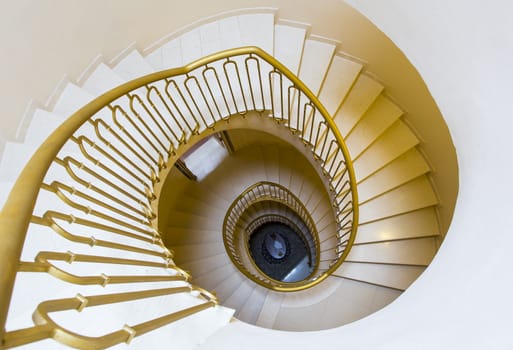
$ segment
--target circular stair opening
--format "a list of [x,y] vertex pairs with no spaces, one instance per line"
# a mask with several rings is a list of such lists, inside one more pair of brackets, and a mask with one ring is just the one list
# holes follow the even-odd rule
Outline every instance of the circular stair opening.
[[249,239],[249,249],[251,257],[258,268],[269,277],[276,280],[284,282],[295,282],[304,280],[311,274],[313,269],[308,248],[300,234],[289,226],[279,222],[268,222],[256,228],[251,235]]

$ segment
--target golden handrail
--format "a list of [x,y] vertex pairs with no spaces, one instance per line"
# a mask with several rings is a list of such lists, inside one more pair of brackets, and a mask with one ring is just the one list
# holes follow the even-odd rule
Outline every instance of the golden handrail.
[[[308,248],[309,252],[314,258],[312,262],[314,268],[310,275],[305,278],[306,282],[314,278],[319,266],[321,253],[320,249],[319,236],[313,220],[307,209],[301,201],[295,195],[282,185],[267,181],[261,181],[252,185],[243,191],[232,203],[227,211],[223,224],[223,240],[225,248],[229,256],[232,261],[246,277],[263,286],[272,289],[281,288],[280,291],[284,291],[290,288],[296,288],[305,282],[282,282],[265,275],[249,256],[249,252],[247,244],[249,237],[241,237],[239,231],[245,231],[249,230],[251,223],[243,229],[239,227],[239,221],[247,210],[256,204],[265,201],[275,202],[288,208],[291,213],[301,220],[308,230],[306,233],[298,228],[294,231],[302,236]],[[241,253],[237,248],[239,240],[244,240],[244,247],[245,253],[255,271],[257,271],[258,275],[252,274],[248,269],[241,261],[240,257]],[[275,214],[261,214],[265,216],[279,216]],[[310,247],[312,243],[314,251],[310,252]]]
[[[314,155],[328,166],[327,175],[334,174],[332,186],[336,203],[346,203],[340,213],[340,224],[348,230],[344,244],[345,248],[338,261],[329,268],[330,272],[335,270],[346,257],[355,238],[358,215],[356,184],[352,162],[342,137],[331,117],[313,93],[281,63],[256,46],[228,50],[203,58],[183,67],[166,70],[144,76],[121,85],[101,95],[77,111],[46,139],[34,154],[14,185],[0,214],[0,286],[0,339],[4,339],[5,324],[21,253],[29,224],[34,221],[53,225],[50,218],[34,218],[32,214],[41,188],[51,189],[62,195],[63,188],[56,187],[52,184],[43,187],[43,179],[66,141],[71,140],[79,144],[85,154],[85,144],[89,142],[86,137],[74,139],[73,133],[88,121],[101,141],[107,131],[152,170],[147,175],[136,163],[131,163],[134,176],[147,177],[151,184],[143,183],[141,191],[150,201],[155,199],[151,186],[159,181],[159,172],[166,167],[167,158],[175,154],[177,147],[186,142],[186,132],[198,136],[201,122],[210,130],[217,121],[211,109],[215,106],[220,115],[223,107],[214,100],[214,104],[204,103],[210,110],[212,122],[202,114],[195,99],[191,105],[184,103],[187,110],[183,111],[172,101],[173,105],[165,105],[172,119],[167,120],[154,106],[165,98],[152,84],[164,81],[166,94],[175,87],[174,77],[183,76],[187,77],[184,84],[191,99],[193,89],[199,89],[205,102],[210,97],[205,95],[195,77],[187,74],[201,67],[205,67],[203,77],[207,75],[213,64],[225,60],[222,67],[226,75],[235,69],[239,83],[227,81],[231,94],[227,96],[221,88],[222,99],[229,113],[243,115],[247,113],[251,101],[253,110],[264,111],[266,103],[260,73],[259,59],[273,67],[268,79],[275,80],[271,85],[271,107],[274,119],[284,121],[283,91],[280,92],[280,104],[272,97],[273,89],[282,89],[283,76],[292,83],[287,92],[291,96],[296,96],[297,108],[302,108],[302,116],[297,112],[296,133],[304,140],[309,140]],[[255,94],[250,86],[250,99],[243,98],[243,106],[237,103],[234,91],[243,90],[243,76],[239,75],[236,62],[237,56],[248,56],[244,62],[247,70],[247,79],[251,80],[250,74],[258,74],[261,94]],[[121,124],[121,119],[126,120],[153,148],[158,156],[150,156],[137,140],[133,139]],[[156,133],[141,117],[140,113],[149,113],[151,117],[163,124],[161,131],[169,140],[170,146],[167,150]],[[123,134],[114,131],[100,119],[92,120],[93,116],[105,108],[112,113],[112,118]],[[72,172],[72,165],[81,169],[83,165],[74,163],[73,157],[56,160],[65,168],[77,182],[84,181]],[[154,213],[139,199],[140,194],[132,195],[126,192],[133,204],[140,200],[145,217],[152,218]],[[125,95],[130,101],[129,111],[135,118],[120,106],[112,106],[113,101]],[[147,105],[130,93],[142,87],[147,87]],[[192,114],[196,124],[189,124],[182,115],[183,124],[178,122],[182,113],[188,111]],[[107,147],[127,164],[131,161],[106,142]],[[321,114],[323,120],[314,132],[316,110]],[[115,196],[93,186],[92,190],[114,200]],[[140,209],[133,208],[131,203],[125,204],[117,200],[133,213]],[[309,99],[306,104],[300,105],[301,95]],[[125,144],[124,138],[132,138],[132,145]],[[98,241],[92,236],[89,243],[94,246]],[[340,162],[344,163],[344,172],[339,172]],[[168,125],[174,121],[178,129],[173,129]],[[328,143],[328,132],[333,134],[333,139]],[[338,162],[339,149],[344,160]],[[317,281],[326,278],[328,274],[324,273]],[[171,141],[169,135],[173,135],[178,141]],[[194,114],[197,110],[200,118],[196,119]],[[220,120],[227,120],[228,116],[221,116]],[[232,98],[235,112],[230,107]],[[141,123],[136,124],[133,118]],[[145,158],[139,154],[147,154]],[[289,129],[295,129],[290,124]],[[75,219],[70,215],[69,220]]]

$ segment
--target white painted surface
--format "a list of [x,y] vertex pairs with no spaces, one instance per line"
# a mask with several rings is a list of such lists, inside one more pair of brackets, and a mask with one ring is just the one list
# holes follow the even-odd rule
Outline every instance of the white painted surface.
[[243,341],[252,349],[264,348],[281,343],[295,349],[310,349],[320,344],[330,347],[343,346],[356,349],[509,349],[513,347],[512,327],[513,319],[513,282],[510,271],[513,261],[510,249],[513,243],[511,194],[513,190],[511,180],[513,140],[509,134],[513,128],[511,114],[513,107],[511,83],[513,72],[510,60],[513,55],[513,3],[506,1],[499,1],[484,7],[480,1],[438,1],[424,2],[390,1],[386,2],[349,0],[361,11],[368,16],[404,51],[424,77],[447,121],[458,152],[460,179],[459,199],[449,233],[435,259],[428,269],[404,295],[386,308],[364,319],[341,328],[315,333],[297,333],[292,336],[284,332],[267,331],[234,322],[210,339],[208,350],[234,348]]
[[295,74],[297,74],[299,69],[304,42],[306,33],[306,29],[283,25],[275,25],[274,42],[274,55],[276,59],[282,63]]
[[110,68],[104,63],[100,63],[96,69],[92,73],[84,83],[83,88],[91,94],[95,96],[98,96],[126,82]]
[[324,105],[331,116],[333,117],[337,111],[339,106],[342,102],[357,78],[362,68],[362,65],[358,63],[337,55],[335,55],[331,63],[327,73],[325,82],[319,95],[319,99]]
[[116,65],[113,69],[116,74],[127,81],[134,79],[140,76],[149,74],[155,71],[153,68],[142,56],[139,51],[133,50],[125,57],[119,62]]
[[304,44],[303,53],[299,73],[299,77],[312,92],[317,95],[331,61],[335,49],[335,45],[312,39],[307,39]]
[[76,85],[72,83],[68,83],[60,95],[54,107],[53,112],[66,116],[70,115],[84,105],[92,100],[94,97],[83,89]]
[[[99,93],[97,92],[102,90],[97,90],[94,92]],[[100,84],[98,85],[102,86],[104,85]]]

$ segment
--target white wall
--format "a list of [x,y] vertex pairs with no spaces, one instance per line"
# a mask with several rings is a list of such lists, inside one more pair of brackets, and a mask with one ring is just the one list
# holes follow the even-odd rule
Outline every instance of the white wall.
[[395,0],[383,1],[347,0],[392,39],[418,69],[439,106],[449,127],[457,150],[460,174],[460,191],[455,214],[448,235],[434,261],[417,282],[392,304],[374,315],[344,327],[324,332],[293,334],[269,332],[264,337],[261,330],[235,323],[212,339],[206,349],[225,349],[242,341],[251,348],[268,347],[279,342],[287,342],[286,348],[307,349],[330,348],[327,343],[351,349],[513,349],[513,343],[513,222],[513,135],[513,2],[506,0],[483,1],[471,0],[437,0],[425,1]]

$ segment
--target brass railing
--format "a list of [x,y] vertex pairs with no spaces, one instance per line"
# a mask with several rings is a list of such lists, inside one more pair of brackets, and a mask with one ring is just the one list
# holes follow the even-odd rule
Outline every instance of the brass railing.
[[[279,222],[287,220],[286,224],[295,228],[295,232],[300,235],[308,248],[311,259],[311,264],[317,269],[319,265],[320,247],[318,234],[312,217],[301,201],[293,194],[283,186],[271,182],[263,181],[254,184],[245,190],[233,201],[226,214],[223,225],[223,240],[227,253],[232,261],[242,273],[252,280],[261,285],[271,289],[279,287],[286,288],[289,284],[274,280],[262,272],[255,264],[249,253],[248,244],[251,233],[255,228],[255,224],[258,224],[267,217],[271,216],[276,217]],[[256,217],[249,222],[245,222],[246,217],[251,208],[257,211],[251,214]],[[298,228],[293,219],[299,220],[305,228]],[[257,206],[261,203],[266,203],[261,209]],[[316,274],[314,269],[312,275]],[[278,218],[282,214],[282,219]],[[248,261],[251,266],[247,265]]]
[[[249,240],[252,234],[260,227],[265,224],[274,222],[281,223],[290,227],[294,232],[299,233],[308,250],[307,253],[310,261],[314,264],[316,260],[316,242],[310,234],[309,230],[303,222],[299,222],[295,216],[285,212],[286,213],[274,214],[265,214],[255,219],[248,224],[245,230],[246,240],[246,247],[248,247]],[[306,234],[304,230],[308,231]]]
[[[86,307],[135,301],[158,296],[174,296],[197,288],[189,284],[187,275],[173,264],[171,252],[164,246],[157,228],[156,202],[160,179],[190,144],[216,127],[229,128],[225,121],[245,116],[251,111],[259,111],[262,117],[277,120],[277,126],[290,131],[300,139],[318,162],[329,182],[339,227],[336,252],[338,258],[315,282],[322,280],[344,260],[354,240],[358,218],[356,184],[351,162],[344,142],[332,119],[310,90],[279,62],[258,48],[248,47],[217,53],[180,68],[166,70],[130,81],[100,96],[73,114],[37,150],[17,180],[0,215],[0,337],[5,348],[46,338],[52,338],[78,348],[101,348],[125,341],[216,303],[215,298],[203,291],[197,298],[204,303],[176,311],[166,316],[155,316],[99,337],[80,335],[48,317],[48,313],[74,308],[80,311]],[[48,277],[43,285],[30,291],[34,304],[30,312],[34,312],[33,325],[22,324],[21,329],[6,323],[8,311],[24,309],[26,292],[14,287],[36,273]],[[95,284],[111,292],[107,297],[95,289],[93,296],[83,297]],[[155,269],[155,275],[138,276],[134,270]],[[168,288],[153,288],[151,283],[172,285]],[[56,289],[66,297],[55,299],[52,294]],[[162,274],[174,278],[160,278]]]
[[[276,214],[266,214],[254,220],[246,227],[245,252],[249,257],[250,254],[249,241],[255,230],[268,223],[280,223],[286,225],[292,229],[295,233],[299,234],[307,249],[307,256],[309,265],[313,267],[313,269],[310,275],[315,275],[315,267],[318,267],[317,250],[317,246],[314,241],[309,239],[310,238],[308,232],[304,232],[305,227],[304,223],[298,223],[296,218],[288,212],[285,212],[280,215]],[[255,264],[253,266],[255,271],[258,271],[258,277],[266,276],[262,279],[265,280],[269,278],[269,284],[275,279],[270,278]],[[308,275],[305,279],[309,279]],[[276,282],[272,283],[276,285]]]
[[[345,237],[338,232],[344,232],[344,228],[340,227],[335,231],[320,238],[314,221],[304,204],[293,194],[283,186],[270,182],[258,182],[245,190],[233,201],[226,214],[223,225],[223,239],[226,250],[231,260],[244,275],[256,283],[267,288],[278,291],[296,291],[310,287],[316,284],[325,273],[336,263],[340,256],[340,237]],[[313,271],[304,280],[295,282],[285,282],[273,279],[260,270],[250,255],[248,247],[248,243],[252,231],[270,218],[275,218],[277,222],[282,222],[293,227],[295,232],[299,234],[311,252]],[[295,222],[298,218],[303,227],[300,229]],[[257,207],[258,203],[266,203],[265,206]],[[321,251],[320,247],[322,242],[326,243]],[[247,217],[254,217],[248,224]],[[288,210],[281,209],[284,205]],[[268,208],[274,209],[269,212]]]

